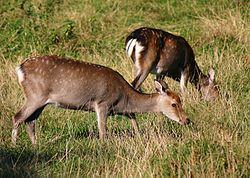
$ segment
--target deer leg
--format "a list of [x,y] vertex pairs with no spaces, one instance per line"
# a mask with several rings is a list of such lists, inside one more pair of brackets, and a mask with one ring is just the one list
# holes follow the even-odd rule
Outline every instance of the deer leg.
[[132,83],[132,85],[136,90],[140,89],[141,86],[143,82],[146,78],[148,75],[150,71],[150,68],[145,68],[147,69],[143,68],[145,69],[139,68],[134,69],[136,70],[136,76]]
[[180,83],[180,87],[181,93],[182,93],[186,92],[187,88],[188,79],[189,75],[189,71],[188,68],[185,68],[181,73]]
[[27,125],[27,132],[31,140],[33,145],[37,144],[36,143],[35,130],[35,121],[39,116],[43,110],[45,106],[38,108],[34,113],[25,120],[25,122]]
[[13,123],[12,138],[12,142],[15,146],[16,142],[16,138],[17,139],[19,125],[32,115],[36,112],[37,109],[41,107],[41,105],[35,104],[31,102],[27,101],[26,102],[23,106],[20,111],[17,112],[13,118]]
[[30,138],[33,145],[36,145],[35,128],[35,120],[28,122],[27,123],[27,132]]
[[97,106],[96,110],[98,122],[99,136],[100,139],[103,140],[106,138],[107,122],[107,117],[108,115],[106,110],[102,109],[99,109]]
[[138,126],[135,115],[134,113],[130,113],[125,115],[130,119],[132,127],[136,135],[140,135],[140,133],[138,127]]
[[156,75],[156,80],[160,82],[163,81],[165,76],[163,75]]

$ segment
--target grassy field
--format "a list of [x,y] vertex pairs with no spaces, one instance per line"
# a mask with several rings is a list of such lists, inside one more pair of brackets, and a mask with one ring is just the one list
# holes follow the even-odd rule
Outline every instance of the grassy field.
[[[70,0],[10,0],[0,2],[0,177],[56,177],[154,177],[250,177],[250,53],[250,3],[246,0],[220,0],[216,1],[194,0],[158,0],[154,1],[136,0],[132,1]],[[98,139],[97,123],[95,113],[59,109],[52,106],[47,107],[37,121],[36,131],[38,140],[37,146],[33,147],[27,135],[25,125],[21,125],[18,143],[15,148],[11,143],[12,117],[21,106],[24,100],[24,96],[18,84],[14,68],[25,58],[32,55],[54,54],[92,62],[104,65],[118,70],[129,83],[133,80],[133,70],[132,61],[125,55],[124,42],[127,35],[133,30],[142,26],[160,28],[186,38],[193,48],[196,56],[197,63],[206,75],[211,65],[216,71],[216,79],[220,87],[221,97],[215,102],[207,102],[201,99],[198,92],[189,84],[189,92],[182,97],[185,109],[194,124],[187,126],[182,126],[156,113],[144,114],[137,114],[138,121],[141,132],[141,138],[134,137],[131,133],[131,125],[127,118],[118,116],[110,117],[108,121],[108,139],[103,142]],[[154,92],[153,81],[154,76],[150,75],[143,85],[144,92]],[[171,79],[165,79],[174,91],[179,91],[179,84]]]

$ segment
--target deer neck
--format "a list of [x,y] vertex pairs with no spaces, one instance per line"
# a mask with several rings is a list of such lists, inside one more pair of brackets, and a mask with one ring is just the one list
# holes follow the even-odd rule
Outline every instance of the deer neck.
[[158,100],[158,93],[146,94],[135,91],[134,91],[128,95],[128,98],[126,108],[126,112],[158,112],[157,106]]

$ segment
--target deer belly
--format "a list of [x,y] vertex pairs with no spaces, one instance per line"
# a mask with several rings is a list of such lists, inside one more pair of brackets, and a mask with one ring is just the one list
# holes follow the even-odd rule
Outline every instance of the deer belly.
[[156,67],[154,68],[149,72],[155,75],[159,75],[160,77],[160,75],[167,76],[177,81],[181,80],[180,79],[181,73],[181,69],[175,69],[175,68],[171,70],[170,68],[166,67]]
[[46,103],[47,104],[52,104],[58,107],[67,109],[80,110],[84,110],[93,111],[93,103],[92,101],[88,101],[80,99],[81,98],[72,100],[70,98],[70,100],[66,98],[62,98],[60,99],[56,99],[58,100],[52,99],[48,99]]

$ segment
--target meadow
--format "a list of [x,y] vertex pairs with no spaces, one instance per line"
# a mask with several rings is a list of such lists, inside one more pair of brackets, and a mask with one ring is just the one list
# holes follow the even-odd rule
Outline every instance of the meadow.
[[[9,0],[0,2],[0,177],[250,177],[250,32],[250,3],[246,0],[182,0],[154,0],[115,1],[87,0]],[[19,135],[16,147],[11,144],[12,117],[20,108],[24,100],[22,90],[18,84],[15,72],[15,67],[26,58],[33,55],[53,54],[91,62],[107,66],[119,71],[129,83],[133,80],[133,69],[132,60],[126,56],[124,43],[127,35],[133,30],[143,26],[159,28],[184,37],[192,47],[195,53],[197,63],[206,75],[211,66],[216,70],[216,80],[220,88],[220,97],[214,102],[209,102],[202,100],[199,93],[192,85],[188,85],[188,92],[182,96],[184,108],[192,121],[191,125],[183,126],[170,120],[159,113],[138,113],[137,118],[141,133],[141,137],[133,137],[131,125],[127,118],[119,116],[113,116],[108,118],[108,139],[104,141],[98,139],[97,121],[95,113],[60,109],[53,106],[47,106],[37,121],[36,130],[38,144],[33,147],[26,132],[25,123],[20,128]],[[154,76],[150,75],[143,84],[143,91],[148,93],[155,92],[153,81]],[[179,83],[168,78],[164,79],[174,91],[180,92]]]

